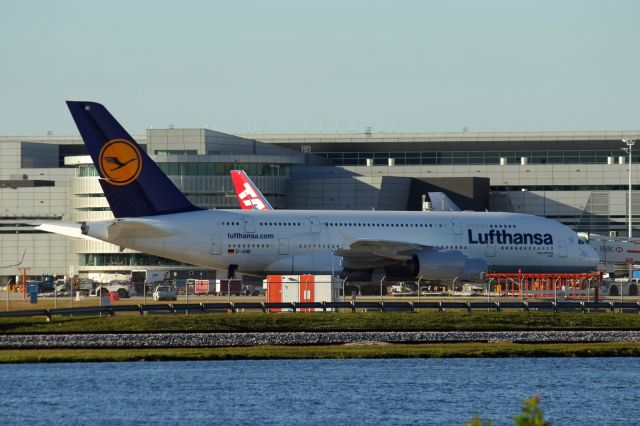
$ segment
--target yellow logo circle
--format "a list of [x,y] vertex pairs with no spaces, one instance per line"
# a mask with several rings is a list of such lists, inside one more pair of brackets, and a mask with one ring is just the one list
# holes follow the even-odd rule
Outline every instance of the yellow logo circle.
[[133,142],[123,139],[114,139],[107,142],[102,148],[99,155],[99,165],[102,177],[111,184],[120,186],[128,184],[136,180],[140,173],[142,165],[142,159],[139,151]]

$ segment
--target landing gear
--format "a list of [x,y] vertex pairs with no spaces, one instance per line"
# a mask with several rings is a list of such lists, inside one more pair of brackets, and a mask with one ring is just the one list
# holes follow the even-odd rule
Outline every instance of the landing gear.
[[235,273],[239,265],[231,264],[228,266],[227,279],[231,279],[235,278]]

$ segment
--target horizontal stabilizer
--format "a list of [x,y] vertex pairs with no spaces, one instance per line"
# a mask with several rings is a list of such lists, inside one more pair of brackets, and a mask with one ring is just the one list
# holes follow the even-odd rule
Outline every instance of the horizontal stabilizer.
[[80,224],[72,222],[51,222],[47,223],[43,223],[37,225],[35,229],[47,232],[78,238],[99,241],[99,240],[83,234],[82,233]]

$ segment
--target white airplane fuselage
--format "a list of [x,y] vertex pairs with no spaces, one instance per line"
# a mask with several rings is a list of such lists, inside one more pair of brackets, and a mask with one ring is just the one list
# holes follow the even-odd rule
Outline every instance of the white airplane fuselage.
[[[376,240],[407,243],[431,247],[435,250],[460,251],[465,257],[484,260],[490,272],[583,272],[595,270],[599,258],[590,246],[582,242],[574,231],[556,221],[540,217],[516,213],[454,212],[343,211],[245,210],[205,210],[136,218],[132,220],[149,221],[167,232],[162,235],[148,235],[137,233],[121,233],[115,238],[109,234],[109,226],[128,219],[87,223],[85,233],[89,236],[135,250],[218,270],[226,270],[231,265],[237,265],[237,272],[250,274],[323,273],[337,273],[345,267],[342,257],[334,255],[334,251],[349,246],[353,241]],[[378,266],[387,266],[382,262]]]

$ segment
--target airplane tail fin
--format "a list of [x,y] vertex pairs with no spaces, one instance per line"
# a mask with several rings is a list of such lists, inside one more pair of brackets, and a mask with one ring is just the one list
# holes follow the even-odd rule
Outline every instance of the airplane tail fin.
[[81,135],[87,149],[95,165],[100,177],[99,181],[115,217],[138,217],[201,210],[189,201],[109,112],[103,105],[92,102],[67,101],[68,107]]
[[233,170],[230,172],[232,178],[236,194],[241,208],[245,210],[273,210],[272,207],[263,195],[243,170]]

